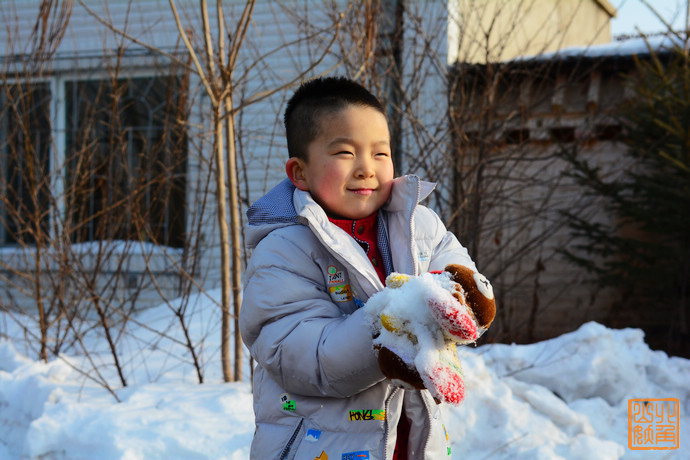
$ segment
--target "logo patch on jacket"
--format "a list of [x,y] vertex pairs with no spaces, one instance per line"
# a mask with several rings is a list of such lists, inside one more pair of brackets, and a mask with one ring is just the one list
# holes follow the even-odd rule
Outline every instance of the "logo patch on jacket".
[[345,279],[344,272],[340,270],[334,265],[327,266],[328,285],[341,285],[345,283]]
[[308,429],[305,437],[305,441],[314,443],[319,441],[320,438],[322,433],[320,430],[312,429]]
[[357,452],[342,453],[342,460],[370,460],[369,451],[359,451]]
[[295,411],[296,407],[295,401],[294,401],[290,399],[290,395],[287,393],[283,393],[280,397],[280,402],[284,411],[288,411],[293,412]]
[[296,408],[296,405],[295,401],[291,400],[286,402],[283,404],[283,409],[284,411],[295,412]]
[[349,410],[349,421],[364,421],[379,420],[381,421],[386,419],[386,410]]
[[352,295],[351,288],[349,284],[334,286],[329,286],[329,292],[333,301],[338,302],[348,302],[352,300]]
[[345,272],[339,269],[335,265],[331,265],[326,268],[326,274],[328,282],[328,291],[331,297],[334,302],[347,302],[352,301],[352,292],[350,284],[346,280]]

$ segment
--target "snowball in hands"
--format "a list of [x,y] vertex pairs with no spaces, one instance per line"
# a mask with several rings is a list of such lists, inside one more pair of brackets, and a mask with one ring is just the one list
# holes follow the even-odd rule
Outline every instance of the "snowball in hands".
[[374,328],[374,346],[378,353],[379,364],[384,375],[404,387],[418,389],[427,388],[437,400],[459,405],[464,398],[464,379],[461,366],[456,356],[456,344],[464,344],[476,341],[493,320],[495,305],[491,286],[484,277],[463,266],[449,265],[444,272],[428,273],[415,277],[394,272],[387,277],[385,289],[371,297],[364,307]]

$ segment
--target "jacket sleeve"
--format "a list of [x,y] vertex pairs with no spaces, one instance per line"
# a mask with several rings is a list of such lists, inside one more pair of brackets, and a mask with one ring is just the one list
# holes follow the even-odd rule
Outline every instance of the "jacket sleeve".
[[[318,260],[321,256],[307,244],[298,245],[295,238],[287,238],[284,231],[273,231],[257,246],[247,269],[240,319],[241,334],[253,357],[283,389],[293,393],[309,396],[347,397],[365,390],[383,379],[372,348],[371,330],[365,322],[364,312],[360,310],[346,316],[332,300],[325,287],[325,281]],[[288,232],[311,232],[304,227],[294,226]]]

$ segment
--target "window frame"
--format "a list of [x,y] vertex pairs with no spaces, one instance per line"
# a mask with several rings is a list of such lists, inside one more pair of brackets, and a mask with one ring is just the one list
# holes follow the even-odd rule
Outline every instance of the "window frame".
[[[2,83],[6,85],[35,85],[40,84],[47,85],[49,104],[48,115],[50,126],[49,130],[50,136],[47,150],[48,174],[50,178],[50,190],[55,200],[46,206],[46,227],[52,239],[63,230],[62,226],[70,212],[66,200],[67,183],[69,176],[67,161],[68,140],[67,86],[71,82],[94,81],[107,81],[112,79],[108,73],[100,70],[73,72],[59,72],[49,77],[35,78],[10,78],[6,74]],[[183,79],[183,75],[165,71],[165,68],[158,67],[151,69],[120,69],[120,80],[168,78],[178,78]],[[189,127],[184,127],[181,142],[184,142],[184,155],[182,171],[176,175],[182,176],[183,186],[179,195],[184,202],[181,207],[186,208],[190,150]],[[184,247],[188,215],[183,211],[178,231],[177,244],[170,245],[138,238],[134,241],[148,242],[156,245],[175,248]],[[0,248],[11,248],[19,245],[6,240],[4,229],[0,229]],[[24,242],[24,246],[29,247],[35,246],[35,242]],[[184,91],[190,90],[181,83],[180,88]],[[186,116],[191,117],[188,106]],[[181,94],[186,98],[189,94]],[[175,202],[167,206],[175,206]]]

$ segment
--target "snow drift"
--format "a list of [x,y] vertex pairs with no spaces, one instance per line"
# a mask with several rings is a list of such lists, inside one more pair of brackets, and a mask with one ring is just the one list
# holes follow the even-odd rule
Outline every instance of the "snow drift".
[[[586,323],[576,331],[554,339],[530,345],[488,345],[458,350],[465,369],[467,400],[458,407],[444,406],[446,423],[452,442],[454,458],[557,459],[688,458],[690,395],[690,361],[648,349],[641,331],[634,329],[613,330],[596,323]],[[103,388],[86,380],[70,364],[76,360],[68,355],[45,364],[24,357],[9,340],[0,340],[0,459],[247,459],[254,426],[249,383],[208,383],[200,385],[172,377],[156,383],[143,383],[116,390],[120,404]],[[680,402],[680,449],[668,451],[636,451],[627,449],[627,400],[631,398],[678,398]]]

